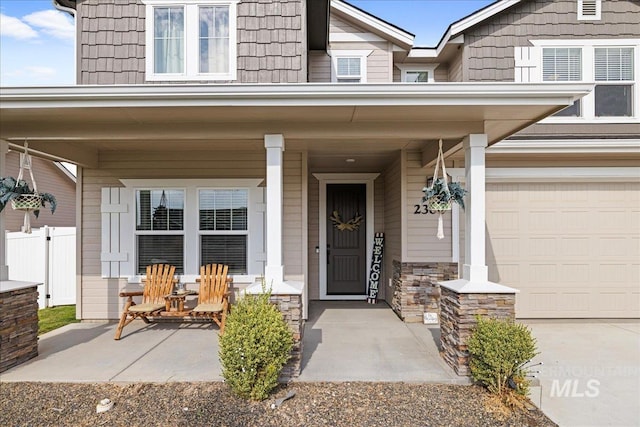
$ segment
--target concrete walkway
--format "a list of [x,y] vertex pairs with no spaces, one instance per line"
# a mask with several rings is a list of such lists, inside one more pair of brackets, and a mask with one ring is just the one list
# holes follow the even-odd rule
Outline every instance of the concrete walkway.
[[532,398],[546,415],[561,426],[610,426],[625,427],[640,426],[640,320],[538,320],[524,322],[531,328],[533,335],[537,340],[539,354],[533,362],[543,361],[544,365],[534,369],[540,369],[540,387],[534,388]]
[[402,322],[386,304],[382,303],[372,305],[365,302],[314,302],[310,305],[309,316],[305,329],[302,373],[298,381],[392,381],[446,383],[468,383],[468,379],[459,377],[445,364],[438,353],[439,333],[439,325],[406,324]]
[[[121,340],[113,340],[116,323],[81,323],[69,325],[39,337],[39,356],[0,375],[0,381],[87,382],[139,382],[196,381],[221,381],[221,367],[218,355],[218,328],[207,323],[158,323],[146,325],[141,321],[135,321],[125,328]],[[312,303],[304,337],[303,371],[299,381],[404,381],[446,383],[467,382],[454,374],[439,357],[436,344],[439,340],[439,327],[402,323],[386,304],[370,305],[363,302]]]

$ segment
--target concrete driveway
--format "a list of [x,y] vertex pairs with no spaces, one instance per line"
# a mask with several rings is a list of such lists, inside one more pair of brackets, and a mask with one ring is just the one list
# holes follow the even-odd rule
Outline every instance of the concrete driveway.
[[548,321],[539,320],[522,322],[529,326],[538,343],[538,348],[541,353],[534,361],[543,361],[544,365],[534,369],[541,369],[540,386],[532,390],[534,400],[546,415],[561,426],[640,426],[640,320],[634,320],[560,320]]

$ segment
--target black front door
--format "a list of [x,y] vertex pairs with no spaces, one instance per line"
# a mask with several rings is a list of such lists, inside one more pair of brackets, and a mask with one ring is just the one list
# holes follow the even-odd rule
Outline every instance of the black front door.
[[366,184],[327,184],[327,295],[366,295]]

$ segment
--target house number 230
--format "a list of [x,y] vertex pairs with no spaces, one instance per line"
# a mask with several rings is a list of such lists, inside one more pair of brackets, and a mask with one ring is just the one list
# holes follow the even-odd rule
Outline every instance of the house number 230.
[[414,205],[414,214],[435,214],[436,212],[432,210],[429,210],[426,204],[422,204],[424,205]]

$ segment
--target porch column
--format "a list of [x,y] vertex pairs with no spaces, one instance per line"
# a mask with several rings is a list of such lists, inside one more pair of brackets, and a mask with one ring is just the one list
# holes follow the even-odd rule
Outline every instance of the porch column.
[[465,219],[465,263],[463,267],[462,278],[472,282],[488,282],[488,269],[486,265],[485,251],[485,149],[488,144],[487,134],[470,134],[463,141],[465,160],[465,178],[468,195],[465,208],[466,212]]
[[[0,215],[0,229],[2,233],[0,237],[0,281],[4,281],[8,280],[8,267],[6,264],[6,238],[5,215],[3,211]],[[4,177],[7,173],[6,160],[6,155],[8,151],[8,144],[6,141],[0,140],[0,176]]]
[[284,272],[282,258],[282,245],[283,235],[282,231],[283,215],[283,162],[284,140],[283,135],[279,134],[264,135],[266,153],[266,175],[267,181],[266,196],[267,218],[267,231],[266,242],[267,260],[265,268],[265,278],[267,286],[272,286],[282,283],[284,279]]

